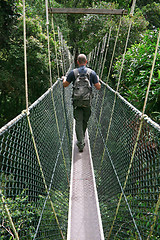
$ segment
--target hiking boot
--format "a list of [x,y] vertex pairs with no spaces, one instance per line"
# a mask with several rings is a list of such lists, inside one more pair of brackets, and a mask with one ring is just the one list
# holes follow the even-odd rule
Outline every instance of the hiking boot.
[[83,149],[85,145],[85,143],[81,143],[77,141],[77,143],[76,144],[79,150],[79,152],[83,152]]
[[79,152],[83,152],[83,149],[81,148],[79,148]]

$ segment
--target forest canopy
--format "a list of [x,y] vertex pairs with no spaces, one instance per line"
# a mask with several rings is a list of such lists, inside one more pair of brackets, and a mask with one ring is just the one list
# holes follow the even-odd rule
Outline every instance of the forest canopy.
[[[24,65],[23,34],[23,5],[22,0],[1,0],[0,3],[0,97],[0,127],[1,127],[25,109]],[[125,62],[120,89],[120,93],[137,108],[142,111],[143,102],[152,64],[158,32],[160,25],[160,5],[159,1],[150,0],[146,2],[145,0],[137,0],[135,13],[132,19],[132,26]],[[52,17],[55,25],[56,41],[55,43],[53,33],[50,25],[50,34],[51,54],[52,70],[55,82],[57,79],[57,75],[55,51],[55,45],[59,48],[57,29],[58,25],[72,54],[76,57],[78,53],[82,52],[88,55],[102,39],[111,27],[112,31],[111,43],[109,49],[108,56],[111,57],[114,43],[119,22],[119,16],[77,15],[66,15],[56,14]],[[29,104],[33,103],[40,96],[49,88],[49,80],[48,57],[45,8],[45,1],[39,0],[26,0],[27,49],[28,80],[29,90]],[[104,1],[76,0],[56,0],[49,0],[49,7],[90,8],[121,9],[125,9],[130,13],[132,2],[131,0]],[[146,112],[154,121],[159,122],[160,116],[160,49],[159,47]],[[116,53],[109,81],[109,84],[114,90],[116,87],[120,64],[122,56],[128,28],[130,21],[130,15],[122,16],[122,22],[117,45]],[[103,77],[104,82],[108,71],[109,61],[106,61]]]

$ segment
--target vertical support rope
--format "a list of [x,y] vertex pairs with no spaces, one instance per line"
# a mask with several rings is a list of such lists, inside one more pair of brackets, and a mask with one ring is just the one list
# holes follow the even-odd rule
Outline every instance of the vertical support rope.
[[88,65],[92,68],[93,68],[94,60],[95,62],[95,57],[97,46],[89,53],[88,58]]
[[107,77],[107,79],[106,83],[108,83],[109,78],[111,70],[113,63],[113,61],[115,53],[116,48],[119,35],[119,33],[121,25],[122,16],[120,16],[120,19],[118,29],[116,36],[115,42],[114,45],[112,56],[109,69]]
[[[25,13],[25,0],[23,0],[23,28],[24,44],[24,57],[25,73],[25,81],[26,97],[26,104],[27,114],[28,112],[28,93],[27,76],[27,68],[26,51],[26,30]],[[15,235],[15,238],[18,240],[19,240],[18,232],[17,232],[14,224],[10,213],[8,208],[5,202],[2,192],[1,188],[0,191],[0,195],[5,208],[5,210],[7,214],[8,218],[12,228]]]
[[[106,145],[109,137],[109,135],[111,126],[114,112],[115,107],[116,103],[117,94],[118,92],[121,79],[122,71],[124,66],[125,56],[127,49],[129,39],[132,23],[132,19],[130,19],[130,23],[129,25],[128,32],[125,45],[123,56],[122,60],[121,67],[119,75],[118,83],[117,84],[117,88],[116,88],[114,100],[112,108],[111,115],[108,128],[107,132],[106,141]],[[105,147],[103,153],[100,167],[99,172],[100,175],[102,165],[103,163],[103,161],[105,153]],[[135,0],[134,2],[134,7],[135,5]],[[132,7],[132,11],[133,13],[133,9]]]
[[49,23],[48,8],[48,0],[45,0],[46,8],[46,22],[47,34],[48,48],[48,57],[49,65],[50,79],[50,87],[52,87],[52,74],[51,65],[50,54],[50,50],[49,35]]
[[159,34],[158,35],[156,47],[154,57],[151,71],[150,76],[148,87],[146,95],[144,104],[143,109],[143,115],[145,111],[148,98],[149,92],[150,87],[153,74],[155,63],[158,49],[160,40],[160,28],[159,30]]
[[[71,144],[70,136],[69,131],[67,116],[65,103],[64,98],[65,98],[64,94],[65,96],[64,92],[64,88],[63,87],[62,98],[62,104],[64,112],[64,116],[67,129],[67,139],[69,144]],[[52,28],[54,36],[55,47],[56,57],[57,64],[58,78],[60,78],[59,72],[58,59],[57,53],[56,40],[54,26],[53,17],[53,13],[52,16]],[[68,49],[68,55],[70,63],[71,66],[71,60],[69,54],[70,54]]]
[[55,31],[53,19],[53,13],[52,16],[52,21],[51,19],[52,24],[52,28],[54,39],[55,48],[56,58],[56,62],[57,68],[58,78],[60,78],[59,69],[58,60],[57,47],[56,42]]
[[[27,118],[30,131],[34,147],[36,155],[40,169],[40,171],[42,175],[43,182],[45,187],[46,193],[50,192],[48,190],[48,189],[45,178],[43,171],[42,165],[39,157],[37,146],[35,141],[35,137],[34,136],[33,131],[30,120],[29,115],[27,115]],[[64,239],[62,231],[60,227],[60,225],[55,211],[52,200],[51,199],[49,194],[48,197],[50,201],[51,207],[55,216],[56,221],[62,237],[62,239]]]
[[65,62],[64,49],[64,43],[62,33],[61,35],[61,39],[62,53],[62,60],[64,64],[64,70],[65,76],[67,71]]
[[93,49],[92,53],[92,57],[91,58],[92,64],[91,68],[94,68],[95,60],[96,62],[96,56],[97,46],[96,44],[95,49]]
[[[26,105],[27,109],[26,110],[27,114],[27,118],[30,131],[34,147],[36,155],[40,169],[46,192],[48,193],[48,190],[43,171],[41,163],[39,156],[38,151],[35,140],[31,124],[29,116],[28,105],[28,91],[27,74],[27,65],[26,48],[26,29],[24,26],[24,41],[25,65],[25,82],[26,98]],[[49,38],[49,30],[48,26],[49,22],[48,18],[48,14],[47,14],[46,13],[47,23],[47,28],[48,46],[49,63],[50,77],[50,83],[52,88],[52,81],[51,66],[50,55]],[[51,207],[55,216],[56,221],[62,237],[62,239],[64,239],[62,231],[60,228],[60,225],[54,208],[53,203],[49,194],[49,198],[51,206]],[[46,0],[46,12],[48,13],[48,5],[48,1]],[[25,0],[23,0],[23,11],[25,12]],[[25,14],[24,15],[24,20],[25,18]],[[24,22],[25,24],[25,19]],[[52,94],[53,96],[53,93]],[[58,125],[57,126],[58,128]],[[59,136],[60,138],[60,135]]]
[[91,51],[88,56],[88,65],[90,66],[91,55]]
[[3,196],[2,191],[0,188],[0,194],[2,201],[3,204],[7,215],[10,223],[13,231],[16,239],[19,240],[19,237],[14,224],[10,213],[6,203]]
[[[136,151],[138,143],[140,136],[143,123],[145,110],[146,108],[146,104],[148,99],[149,91],[153,74],[155,63],[158,49],[160,37],[160,31],[159,29],[159,33],[156,46],[154,57],[152,65],[152,67],[149,80],[148,86],[144,103],[143,110],[142,114],[139,128],[136,140],[133,151],[130,162],[128,170],[124,184],[123,189],[124,192],[125,190],[125,189],[128,179],[132,165],[133,161]],[[108,236],[108,240],[110,238],[113,227],[119,210],[120,205],[122,198],[123,193],[121,193],[117,207],[115,216],[113,220],[113,222]],[[158,200],[156,207],[156,211],[158,211],[157,209],[159,206],[160,202]],[[151,232],[153,232],[153,230],[155,223],[155,218],[154,220],[154,224],[152,225]]]
[[[53,106],[55,117],[57,128],[59,139],[59,140],[61,144],[61,139],[59,126],[58,121],[56,110],[54,98],[53,94],[52,83],[52,79],[51,66],[50,53],[50,49],[49,34],[49,25],[48,10],[48,0],[45,0],[46,4],[46,20],[47,30],[48,46],[48,58],[49,62],[50,76],[50,81],[51,95]],[[65,168],[66,174],[68,184],[69,186],[69,180],[67,171],[67,167],[64,154],[63,147],[61,147],[61,148],[63,159],[64,164]]]
[[99,42],[98,45],[97,51],[96,56],[97,54],[95,63],[94,67],[95,71],[96,72],[98,60],[98,58],[100,47],[101,42]]
[[71,54],[68,48],[67,49],[68,57],[69,63],[69,67],[70,67],[72,63],[71,58]]
[[104,56],[106,44],[107,36],[107,34],[105,34],[105,36],[103,38],[101,51],[100,56],[100,62],[99,60],[100,65],[98,70],[98,74],[99,76],[101,71],[102,73],[102,70],[103,64],[102,64]]
[[[60,49],[61,59],[62,73],[64,77],[64,69],[63,64],[62,53],[62,49],[60,45]],[[59,42],[61,42],[60,39],[60,35],[59,26],[58,29],[58,34]]]
[[[64,89],[63,87],[62,98],[62,104],[64,112],[64,115],[65,123],[67,127],[67,139],[69,144],[71,143],[69,131],[69,127],[67,126],[69,126],[66,112],[66,108],[64,99],[65,97]],[[63,75],[68,73],[64,73],[63,60],[64,56],[62,56],[62,51],[61,49],[60,51],[61,55],[62,68],[62,72],[63,76],[65,76]],[[62,37],[59,30],[59,26],[58,29],[58,36],[59,40],[61,43],[61,48],[62,50]],[[69,50],[67,49],[70,65],[72,64],[72,59],[70,58],[71,56]],[[67,172],[67,168],[65,160],[64,162],[66,170],[66,174]],[[67,175],[68,185],[69,183],[68,173]],[[52,27],[54,30],[54,26],[52,21]],[[64,160],[64,153],[62,153],[63,157]],[[52,18],[53,20],[53,17]],[[63,149],[62,150],[63,152]]]
[[43,214],[47,201],[48,200],[52,185],[55,172],[56,167],[58,162],[61,150],[61,146],[63,143],[66,129],[65,127],[64,131],[61,144],[57,155],[55,163],[52,174],[51,180],[47,194],[46,198],[45,199],[43,207],[41,213],[38,223],[34,237],[34,239],[32,240],[35,240],[38,232],[39,228],[42,218]]
[[[110,65],[110,66],[107,79],[109,78],[110,72],[113,62],[115,51],[117,44],[117,42],[118,38],[121,25],[121,17],[120,15],[120,19],[118,28],[116,36],[116,41],[115,39],[114,47],[111,60]],[[99,113],[98,127],[99,125],[101,120],[101,116],[102,114],[103,108],[105,97],[106,90],[106,86],[105,85],[104,94],[103,92],[103,97],[101,105],[100,114]],[[94,142],[93,149],[93,153],[95,148],[96,142],[96,141],[98,133],[98,128],[97,128]],[[110,28],[110,33],[109,33],[111,36],[111,30]],[[109,39],[107,45],[109,46]],[[107,51],[106,54],[107,56]],[[106,60],[106,55],[105,58]],[[109,38],[110,40],[110,37]]]
[[[27,118],[31,135],[35,150],[36,154],[36,155],[42,176],[46,191],[47,193],[48,191],[45,179],[43,172],[42,167],[39,156],[35,140],[29,117],[28,102],[28,89],[27,72],[27,62],[26,45],[26,32],[25,15],[25,0],[23,0],[23,4],[24,20],[24,54],[25,70],[25,82],[26,98],[26,106]],[[60,228],[59,224],[58,219],[55,212],[52,201],[51,200],[49,195],[49,197],[52,209],[55,215],[55,218],[57,222],[59,229],[60,229]],[[50,68],[50,81],[52,85],[51,74],[51,63],[49,64]],[[48,17],[47,19],[47,27],[48,25]],[[63,238],[63,236],[61,230],[60,231]],[[48,50],[49,52],[49,49]]]
[[25,79],[25,92],[26,102],[26,106],[27,114],[29,113],[28,108],[28,91],[27,76],[27,60],[26,45],[26,23],[25,8],[25,0],[23,0],[23,29],[24,45],[24,63]]
[[[110,39],[111,35],[112,27],[110,27],[108,37],[107,43],[105,51],[104,61],[103,62],[103,66],[101,62],[100,65],[102,65],[101,73],[100,78],[101,79],[103,74],[104,66],[106,59],[108,51]],[[97,127],[95,140],[94,144],[93,151],[94,152],[95,145],[98,132],[98,128]],[[97,106],[98,97],[99,95],[99,90],[97,93],[95,104]],[[105,90],[104,89],[103,97],[104,99],[105,94]],[[101,118],[101,114],[100,112],[99,119]],[[101,110],[103,108],[101,105]]]
[[[97,49],[97,47],[95,49],[92,50],[91,54],[90,54],[90,61],[89,64],[91,68],[92,67],[95,60],[96,49]],[[91,63],[90,62],[91,62]]]
[[[48,191],[45,179],[43,172],[42,166],[40,160],[36,144],[35,139],[34,137],[32,128],[29,117],[28,102],[28,90],[27,73],[27,63],[26,46],[26,34],[25,17],[25,0],[23,0],[23,4],[24,22],[24,53],[25,71],[25,81],[26,99],[26,106],[27,118],[30,131],[33,143],[35,150],[36,155],[40,169],[42,176],[42,177],[46,191],[47,193]],[[49,198],[52,210],[53,210],[57,224],[61,234],[61,235],[64,240],[63,235],[63,234],[60,228],[59,222],[55,211],[54,208],[53,203],[49,195]],[[51,72],[51,62],[50,65],[50,82],[52,85]],[[47,19],[47,27],[48,25],[48,17]],[[48,46],[48,51],[50,51],[49,48]],[[47,5],[48,7],[48,4]],[[48,9],[47,10],[48,12]],[[49,33],[48,34],[49,36]]]
[[[106,149],[108,156],[114,172],[117,179],[119,185],[124,197],[126,203],[128,207],[129,212],[131,216],[133,222],[137,232],[140,240],[142,240],[141,236],[139,231],[134,217],[130,207],[129,203],[125,194],[123,190],[123,187],[122,186],[117,172],[112,159],[107,147],[105,144],[105,139],[104,139],[100,128],[98,125],[98,129],[102,138],[103,143]],[[98,121],[96,118],[97,122],[98,122]]]
[[101,72],[100,79],[102,79],[104,68],[105,64],[108,51],[110,39],[111,35],[112,27],[110,27],[109,32],[108,41],[107,42],[105,54],[102,66]]

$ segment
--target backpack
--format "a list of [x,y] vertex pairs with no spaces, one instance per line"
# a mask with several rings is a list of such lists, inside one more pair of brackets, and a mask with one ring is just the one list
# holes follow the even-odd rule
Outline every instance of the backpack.
[[92,88],[90,82],[90,74],[92,70],[88,68],[86,73],[79,73],[78,69],[74,69],[75,81],[73,87],[73,93],[72,98],[73,102],[73,106],[78,107],[87,107],[91,106],[92,94]]

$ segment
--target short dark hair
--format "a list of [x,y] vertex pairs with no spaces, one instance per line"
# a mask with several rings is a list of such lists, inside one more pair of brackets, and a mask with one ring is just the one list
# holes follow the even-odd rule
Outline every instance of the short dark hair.
[[77,60],[80,64],[86,63],[87,59],[86,55],[82,54],[79,54]]

